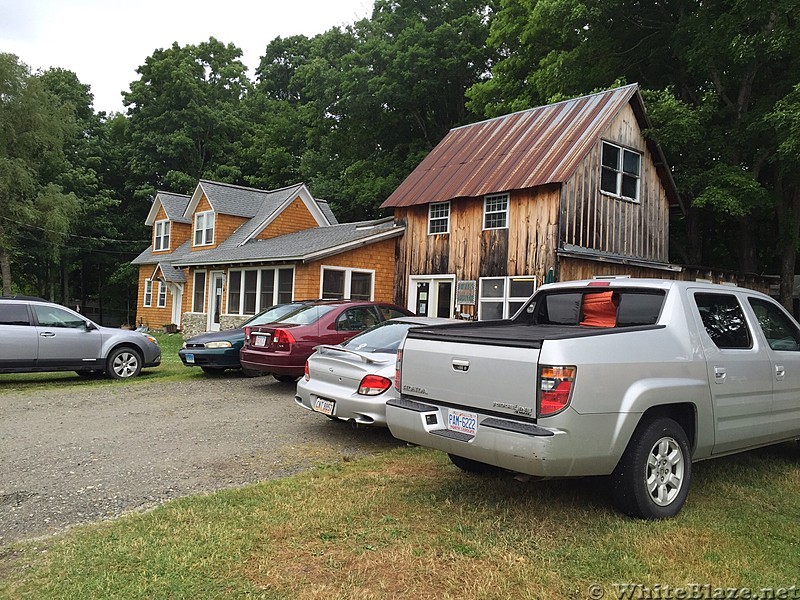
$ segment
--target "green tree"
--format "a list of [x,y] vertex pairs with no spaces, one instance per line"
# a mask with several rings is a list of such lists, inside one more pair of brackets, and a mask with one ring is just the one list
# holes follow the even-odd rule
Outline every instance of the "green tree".
[[244,64],[240,60],[241,50],[232,44],[225,44],[212,37],[208,42],[181,47],[175,42],[170,48],[156,50],[137,71],[141,76],[123,96],[128,118],[127,130],[130,173],[140,190],[139,199],[148,198],[157,187],[180,192],[190,192],[196,185],[198,179],[206,177],[226,181],[238,181],[242,177],[234,158],[235,144],[243,129],[241,102],[250,87]]
[[3,294],[12,294],[12,261],[22,253],[21,241],[35,231],[38,238],[44,240],[51,262],[57,259],[77,207],[77,199],[73,194],[64,192],[55,180],[65,167],[64,143],[75,123],[69,114],[47,90],[40,78],[31,74],[29,68],[11,54],[0,54],[0,271]]

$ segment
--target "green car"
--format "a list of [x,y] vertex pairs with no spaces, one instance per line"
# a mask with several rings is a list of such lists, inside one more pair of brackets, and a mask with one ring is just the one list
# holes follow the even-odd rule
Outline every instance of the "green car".
[[185,366],[199,366],[205,373],[220,373],[226,369],[241,369],[239,354],[245,339],[245,327],[249,325],[259,325],[277,321],[306,304],[308,301],[298,301],[273,306],[259,313],[243,323],[241,327],[224,331],[206,332],[187,340],[179,352],[179,356]]

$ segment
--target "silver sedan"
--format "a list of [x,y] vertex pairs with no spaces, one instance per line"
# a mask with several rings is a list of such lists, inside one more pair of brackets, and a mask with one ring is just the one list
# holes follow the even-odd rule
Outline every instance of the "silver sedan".
[[295,400],[299,407],[326,415],[330,418],[349,421],[355,425],[373,425],[386,426],[385,406],[388,399],[397,397],[394,383],[396,355],[408,329],[417,326],[433,325],[454,322],[448,319],[424,317],[400,317],[383,322],[336,346],[318,346],[306,363],[304,376],[298,381]]

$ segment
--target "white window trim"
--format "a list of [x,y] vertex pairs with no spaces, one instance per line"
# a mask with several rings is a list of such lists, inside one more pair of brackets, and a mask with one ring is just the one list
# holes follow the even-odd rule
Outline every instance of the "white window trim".
[[[510,296],[511,285],[511,281],[516,279],[533,280],[533,292],[535,292],[538,286],[536,277],[532,275],[520,275],[518,276],[507,276],[487,277],[479,278],[477,305],[478,303],[478,319],[483,321],[483,303],[503,303],[502,318],[507,319],[514,315],[509,312],[510,304],[514,302],[526,302],[531,296],[520,297]],[[496,280],[499,279],[504,280],[503,297],[483,297],[483,291],[484,282],[490,280]]]
[[[604,140],[602,140],[600,150],[600,177],[598,184],[600,193],[618,199],[636,203],[641,203],[641,181],[642,175],[643,155],[640,151],[622,146],[618,144]],[[604,166],[602,161],[603,155],[603,149],[606,144],[619,149],[619,159],[620,163],[615,170],[616,176],[616,191],[612,192],[602,189],[602,173],[604,168],[611,168]],[[636,197],[626,196],[622,194],[622,182],[624,159],[624,152],[635,154],[639,157],[639,173],[636,177]]]
[[150,279],[145,279],[144,282],[143,307],[152,307],[152,285],[153,281]]
[[167,288],[163,281],[158,280],[157,308],[165,308],[167,303],[166,304]]
[[367,273],[371,275],[370,296],[369,301],[374,301],[375,277],[375,270],[322,265],[320,268],[320,293],[319,298],[323,298],[323,288],[324,274],[325,270],[345,272],[344,289],[344,299],[351,299],[352,273]]
[[[153,251],[159,251],[167,250],[170,248],[171,238],[171,224],[169,220],[155,221],[153,229],[154,234],[153,245]],[[165,245],[165,238],[167,243]]]
[[[194,220],[193,239],[192,237],[193,247],[214,245],[215,229],[215,214],[213,210],[196,213]],[[202,230],[202,238],[201,243],[197,243],[197,233]],[[211,240],[206,242],[206,233],[210,230],[211,232]],[[211,218],[211,225],[209,228],[209,215]]]
[[[256,303],[255,314],[278,303],[279,293],[279,270],[292,269],[292,300],[294,300],[295,284],[295,278],[296,272],[293,265],[278,265],[276,266],[263,266],[255,268],[245,268],[229,269],[226,275],[226,304],[227,314],[233,314],[241,316],[253,316],[249,313],[244,313],[245,291],[244,292],[245,271],[253,271],[257,273],[255,290],[256,296]],[[273,288],[271,301],[265,306],[261,306],[261,287],[263,271],[272,271],[273,275]],[[236,308],[236,312],[233,312],[230,305],[231,281],[231,274],[235,272],[241,273],[239,285],[239,304]]]
[[416,311],[418,297],[417,296],[417,283],[422,282],[431,284],[430,295],[426,301],[428,308],[438,304],[438,289],[437,284],[440,282],[450,282],[452,291],[450,307],[451,317],[453,312],[459,308],[456,304],[456,287],[457,279],[455,274],[446,274],[444,275],[411,275],[409,278],[408,298],[406,308],[412,312]]
[[[451,205],[449,201],[429,204],[428,213],[428,235],[441,235],[450,233],[450,211]],[[447,210],[446,216],[432,217],[433,207],[446,206]],[[437,231],[435,232],[431,231],[432,225],[434,221],[445,221],[446,226],[444,231]]]
[[[483,230],[487,230],[508,229],[509,225],[509,216],[510,194],[506,193],[500,193],[498,194],[492,194],[484,196],[483,211],[483,216],[482,220]],[[490,214],[499,214],[503,213],[505,216],[505,224],[500,227],[486,227],[487,207],[489,200],[501,199],[499,198],[504,198],[506,203],[505,210],[502,211],[492,210]]]

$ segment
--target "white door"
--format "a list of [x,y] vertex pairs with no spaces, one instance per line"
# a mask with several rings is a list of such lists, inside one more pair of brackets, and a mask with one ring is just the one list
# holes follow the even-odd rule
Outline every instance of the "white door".
[[410,278],[408,309],[420,316],[452,318],[454,313],[454,298],[455,276],[438,276],[418,277]]
[[223,295],[225,276],[224,272],[211,272],[209,280],[209,293],[208,330],[213,331],[219,331],[220,327],[220,316],[222,311]]
[[180,328],[182,315],[182,305],[183,285],[177,284],[170,284],[170,290],[172,294],[172,313],[171,322],[175,324]]

